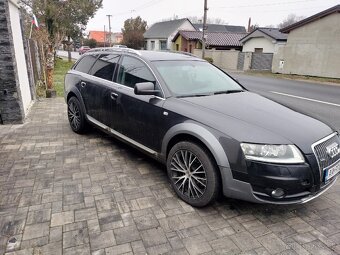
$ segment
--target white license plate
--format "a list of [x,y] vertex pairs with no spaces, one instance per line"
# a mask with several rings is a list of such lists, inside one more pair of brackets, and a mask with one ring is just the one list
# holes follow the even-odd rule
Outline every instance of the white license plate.
[[326,169],[325,174],[325,181],[327,181],[334,177],[335,176],[340,172],[340,161],[338,161],[335,165],[328,169]]

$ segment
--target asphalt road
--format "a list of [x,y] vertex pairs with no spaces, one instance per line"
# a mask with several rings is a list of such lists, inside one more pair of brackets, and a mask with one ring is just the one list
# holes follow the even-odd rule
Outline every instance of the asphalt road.
[[231,75],[241,83],[245,87],[249,90],[255,92],[298,111],[318,119],[330,125],[338,131],[340,132],[340,85],[328,85],[324,84],[291,80],[246,75],[237,73],[231,73]]
[[[58,56],[67,58],[68,56],[68,52],[66,51],[58,50],[57,53]],[[80,56],[78,52],[71,52],[71,58],[75,60],[77,60]]]

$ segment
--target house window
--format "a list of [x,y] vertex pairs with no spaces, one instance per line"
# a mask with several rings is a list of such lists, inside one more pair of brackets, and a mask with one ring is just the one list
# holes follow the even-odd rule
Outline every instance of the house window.
[[146,50],[147,49],[147,45],[148,45],[146,40],[145,42],[144,40],[144,49]]
[[160,50],[166,50],[167,48],[167,41],[165,40],[161,40],[160,43]]
[[155,41],[151,41],[151,50],[154,50],[155,48]]
[[179,44],[176,44],[176,51],[179,51]]
[[192,44],[190,44],[189,47],[189,52],[192,53]]
[[256,53],[263,53],[263,48],[255,48],[254,51]]

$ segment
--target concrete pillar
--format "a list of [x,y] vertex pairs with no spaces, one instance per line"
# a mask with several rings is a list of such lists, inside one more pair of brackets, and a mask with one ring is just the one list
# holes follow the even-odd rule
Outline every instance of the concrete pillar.
[[252,52],[245,52],[244,60],[244,64],[243,69],[244,70],[246,71],[251,69],[251,68]]

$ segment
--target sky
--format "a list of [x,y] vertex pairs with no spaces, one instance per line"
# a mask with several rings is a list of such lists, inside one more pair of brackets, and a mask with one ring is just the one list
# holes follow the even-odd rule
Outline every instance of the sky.
[[[339,0],[240,0],[208,0],[208,17],[212,19],[219,18],[223,20],[230,25],[239,25],[247,27],[250,16],[253,24],[257,24],[262,27],[270,25],[275,26],[281,22],[290,14],[307,17],[334,6],[340,4]],[[108,17],[105,15],[112,15],[111,20],[111,32],[120,32],[125,20],[129,18],[134,18],[138,16],[147,21],[148,27],[154,23],[177,16],[179,18],[185,18],[191,16],[203,17],[203,10],[204,0],[119,0],[103,0],[103,6],[89,22],[86,30],[98,30],[103,31],[105,27],[108,32]]]

